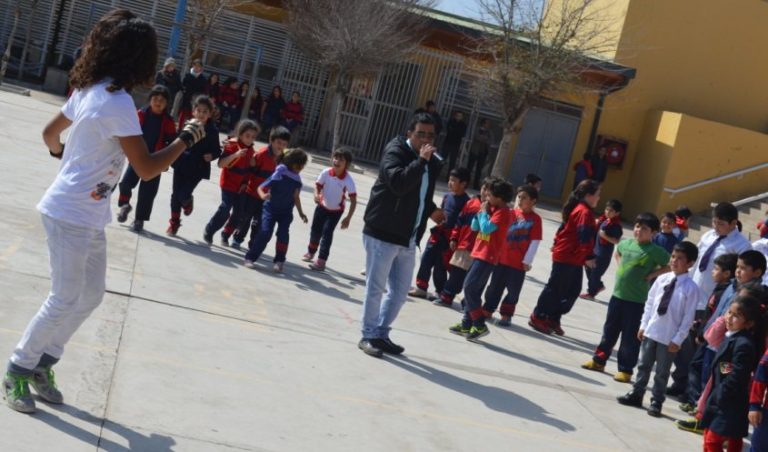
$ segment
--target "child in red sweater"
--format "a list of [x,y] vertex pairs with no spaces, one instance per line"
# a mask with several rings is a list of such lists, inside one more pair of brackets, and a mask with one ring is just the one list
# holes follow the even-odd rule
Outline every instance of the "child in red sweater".
[[581,182],[571,194],[562,210],[562,223],[556,234],[552,251],[553,264],[550,277],[539,297],[536,307],[530,317],[529,325],[537,331],[547,334],[554,332],[559,335],[565,335],[559,323],[562,316],[570,311],[579,295],[582,284],[582,266],[594,267],[595,263],[593,251],[596,232],[596,224],[593,212],[600,198],[600,186],[598,182],[588,179]]
[[450,327],[449,331],[455,334],[465,336],[467,340],[474,341],[489,334],[482,307],[482,292],[500,258],[510,221],[510,211],[507,205],[513,198],[513,187],[509,182],[498,179],[491,182],[488,188],[487,200],[483,202],[480,211],[472,221],[472,230],[478,231],[472,253],[474,259],[467,275],[464,287],[465,294],[464,312],[462,321]]

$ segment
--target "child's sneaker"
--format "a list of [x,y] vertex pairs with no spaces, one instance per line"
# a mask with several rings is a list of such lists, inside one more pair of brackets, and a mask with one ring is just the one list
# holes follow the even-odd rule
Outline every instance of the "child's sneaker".
[[180,226],[180,221],[172,219],[170,220],[169,221],[169,225],[166,231],[166,235],[170,236],[171,237],[175,237],[177,234],[178,230]]
[[630,392],[622,396],[617,397],[617,401],[621,404],[627,406],[642,407],[643,394],[641,393]]
[[229,236],[226,235],[222,233],[221,238],[221,245],[225,247],[228,247],[229,245]]
[[416,287],[412,289],[408,292],[409,297],[410,296],[420,298],[426,298],[427,294],[427,291],[418,287]]
[[245,259],[243,264],[246,268],[253,269],[256,267],[255,262],[251,260]]
[[496,325],[502,327],[510,327],[511,325],[511,316],[502,316],[498,321],[497,319]]
[[121,206],[118,213],[117,218],[117,222],[119,223],[123,223],[126,221],[129,214],[132,210],[132,206],[130,204],[126,204],[122,206]]
[[317,261],[309,264],[309,268],[315,271],[324,271],[326,268],[326,261],[322,259],[317,259]]
[[687,431],[698,434],[702,434],[704,430],[700,425],[699,420],[694,418],[689,420],[679,420],[675,421],[675,425],[682,430]]
[[281,273],[283,272],[284,264],[283,262],[277,262],[273,264],[273,269],[275,273]]
[[550,324],[547,320],[537,317],[533,312],[529,319],[528,325],[534,329],[544,334],[552,334],[552,330]]
[[312,262],[314,259],[314,254],[307,252],[302,257],[302,261],[307,262]]
[[549,321],[550,327],[553,333],[559,336],[564,336],[565,333],[561,326],[560,321],[552,320]]
[[619,371],[614,375],[613,379],[618,382],[625,383],[629,383],[631,382],[632,374],[630,373]]
[[449,332],[450,332],[457,335],[464,336],[466,337],[470,332],[471,328],[470,326],[465,325],[461,322],[458,323],[449,327]]
[[185,216],[189,216],[193,212],[194,204],[194,199],[191,195],[190,198],[187,203],[185,203],[182,207],[183,213]]
[[481,338],[488,335],[490,332],[486,325],[478,327],[472,326],[469,333],[467,334],[466,339],[469,341],[476,342]]
[[208,245],[212,245],[213,241],[213,235],[206,232],[204,232],[203,237],[203,241]]
[[132,224],[131,226],[131,230],[136,233],[139,233],[143,231],[143,224],[144,222],[140,220],[135,220]]
[[237,241],[236,239],[232,239],[231,246],[231,248],[237,250],[241,249],[242,243],[242,241]]
[[29,390],[29,383],[30,377],[7,372],[3,381],[3,389],[4,397],[8,406],[12,409],[24,413],[34,413],[36,409],[34,401]]
[[679,409],[682,411],[692,415],[696,413],[697,409],[698,408],[694,405],[690,403],[686,402],[679,404]]
[[579,295],[579,298],[591,301],[594,301],[595,299],[595,295],[591,294],[590,294],[587,292],[586,292]]
[[433,301],[433,305],[450,308],[451,306],[452,308],[452,300],[451,300],[447,297],[441,294],[440,296]]
[[55,382],[55,376],[51,366],[47,367],[38,367],[33,370],[33,374],[30,380],[30,384],[37,393],[39,397],[48,402],[54,404],[63,404],[63,395],[58,389]]
[[580,366],[584,369],[600,372],[603,372],[605,368],[605,364],[601,364],[594,361],[594,360],[590,360]]

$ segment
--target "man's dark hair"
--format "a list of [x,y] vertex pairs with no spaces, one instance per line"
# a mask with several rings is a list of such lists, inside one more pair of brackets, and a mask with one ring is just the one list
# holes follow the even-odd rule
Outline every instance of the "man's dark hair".
[[766,270],[766,259],[764,255],[760,252],[755,250],[747,250],[738,255],[738,259],[742,261],[744,265],[751,267],[754,270],[761,270],[762,274],[764,274]]
[[290,141],[291,137],[291,133],[286,127],[282,126],[275,126],[270,130],[269,139],[270,143],[274,140],[279,139],[287,141]]
[[524,184],[527,185],[534,185],[537,183],[542,181],[542,178],[540,177],[536,174],[532,173],[528,173],[525,177],[524,180]]
[[417,124],[421,123],[424,124],[429,124],[434,125],[435,123],[434,119],[431,114],[425,112],[421,112],[413,115],[413,116],[408,126],[407,132],[413,132],[415,129]]
[[713,217],[720,220],[730,223],[735,220],[738,220],[738,209],[732,204],[728,202],[721,202],[716,205],[713,210]]
[[606,206],[612,209],[618,213],[622,213],[623,205],[620,200],[616,199],[611,199],[607,201]]
[[735,274],[738,257],[737,253],[727,253],[716,257],[714,261],[714,265],[718,266],[722,271],[729,271],[732,278]]
[[526,193],[532,200],[538,200],[538,191],[534,186],[526,184],[526,185],[519,186],[516,191],[518,194],[522,192]]
[[457,178],[461,182],[469,182],[470,178],[470,172],[467,168],[463,167],[459,167],[452,169],[449,175]]
[[513,199],[514,191],[514,187],[508,181],[498,178],[494,179],[487,188],[493,196],[496,197],[501,198],[504,202],[509,203]]
[[698,247],[692,243],[688,241],[683,241],[675,244],[672,251],[675,252],[679,252],[684,254],[688,263],[695,262],[698,257]]
[[638,224],[643,225],[648,227],[655,232],[659,231],[660,227],[660,222],[657,216],[650,212],[645,212],[638,215],[635,219],[634,224]]
[[349,147],[344,146],[340,147],[333,151],[332,158],[336,158],[336,157],[344,159],[348,169],[351,164],[353,159],[353,155]]

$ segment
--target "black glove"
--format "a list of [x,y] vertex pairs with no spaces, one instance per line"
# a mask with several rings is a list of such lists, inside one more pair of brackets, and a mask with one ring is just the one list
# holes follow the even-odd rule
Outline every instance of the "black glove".
[[183,141],[188,148],[191,147],[198,142],[205,136],[205,132],[204,125],[196,119],[191,119],[185,123],[184,127],[179,134],[179,138]]

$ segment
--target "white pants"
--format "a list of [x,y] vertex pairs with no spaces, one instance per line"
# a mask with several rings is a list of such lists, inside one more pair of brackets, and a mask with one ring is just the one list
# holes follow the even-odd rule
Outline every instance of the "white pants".
[[13,365],[24,369],[35,369],[43,353],[59,360],[63,353],[64,346],[83,322],[102,301],[105,290],[106,264],[106,237],[103,229],[92,229],[65,222],[43,215],[42,220],[46,231],[49,250],[51,272],[51,290],[46,300],[28,325],[10,360]]

